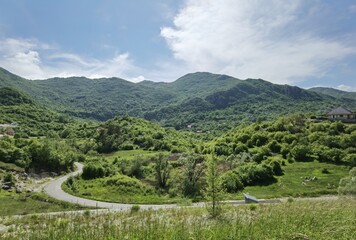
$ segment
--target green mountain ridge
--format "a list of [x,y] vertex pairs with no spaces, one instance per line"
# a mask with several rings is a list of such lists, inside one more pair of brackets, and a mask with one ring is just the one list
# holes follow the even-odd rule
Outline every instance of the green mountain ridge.
[[356,104],[355,93],[327,92],[316,89],[307,90],[294,86],[273,84],[261,79],[252,79],[242,80],[229,76],[204,72],[190,73],[170,83],[159,83],[148,81],[134,83],[118,78],[89,79],[84,77],[56,78],[30,81],[12,74],[4,69],[0,69],[0,87],[11,87],[32,96],[35,100],[60,112],[74,116],[88,119],[107,120],[117,116],[129,115],[159,122],[164,126],[187,129],[188,124],[195,130],[225,130],[235,126],[239,123],[245,121],[253,121],[259,117],[270,119],[285,114],[303,111],[325,113],[335,106],[341,105],[353,109]]
[[314,92],[323,94],[332,96],[336,98],[347,98],[356,99],[356,92],[348,92],[336,89],[323,87],[313,87],[315,88],[311,88],[307,90],[312,91]]
[[19,124],[15,128],[17,137],[42,136],[46,136],[51,131],[62,131],[68,123],[73,122],[68,116],[56,112],[37,102],[31,97],[12,88],[4,87],[0,89],[0,124],[12,123],[15,122]]

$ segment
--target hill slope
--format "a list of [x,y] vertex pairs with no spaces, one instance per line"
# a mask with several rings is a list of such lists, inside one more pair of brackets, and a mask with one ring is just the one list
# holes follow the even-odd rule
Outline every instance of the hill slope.
[[64,129],[66,124],[69,122],[69,118],[63,114],[59,114],[37,103],[30,97],[18,91],[11,88],[0,88],[0,124],[6,124],[15,122],[19,124],[18,125],[15,130],[18,136],[33,136],[46,135],[52,130],[56,131],[60,131]]
[[345,98],[356,99],[356,93],[354,92],[348,92],[335,89],[331,88],[320,87],[316,87],[314,88],[310,88],[309,91],[313,91],[314,92],[323,94],[335,97],[336,98]]
[[229,129],[243,121],[254,121],[257,117],[268,118],[273,118],[280,115],[301,111],[326,113],[335,106],[340,105],[353,109],[356,105],[355,93],[334,92],[338,90],[323,91],[316,89],[306,90],[296,87],[285,85],[276,85],[260,79],[241,80],[225,75],[213,74],[204,72],[188,74],[171,83],[157,83],[146,81],[136,84],[119,78],[89,79],[82,77],[59,78],[37,81],[28,81],[0,68],[0,86],[16,88],[30,95],[38,101],[57,110],[57,111],[75,116],[100,120],[104,120],[127,114],[138,117],[144,117],[149,120],[159,121],[163,125],[179,129],[189,127],[197,131],[212,130],[217,129],[221,131]]

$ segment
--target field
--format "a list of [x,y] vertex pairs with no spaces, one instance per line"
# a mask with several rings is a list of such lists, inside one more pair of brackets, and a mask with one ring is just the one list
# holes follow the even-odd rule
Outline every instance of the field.
[[[234,194],[225,194],[225,199],[243,199],[243,193],[249,193],[259,198],[268,198],[314,196],[326,195],[330,194],[337,195],[337,190],[340,179],[348,175],[349,171],[349,167],[341,165],[330,164],[314,161],[312,162],[300,162],[288,163],[282,167],[284,171],[284,175],[280,176],[276,176],[276,182],[268,185],[248,186],[243,190]],[[126,176],[122,176],[121,180],[116,182],[117,184],[106,184],[111,178],[84,180],[80,178],[76,179],[76,191],[70,190],[66,184],[62,186],[64,190],[74,195],[96,200],[123,203],[140,203],[157,204],[178,203],[186,200],[178,196],[170,198],[168,194],[159,194],[150,186],[144,182],[140,181],[135,178],[130,178]],[[145,155],[145,151],[120,151],[109,157],[109,161],[118,157],[133,159],[136,156],[152,156],[156,153],[149,152]]]
[[158,154],[162,153],[164,154],[170,152],[158,151],[147,151],[140,149],[136,149],[134,150],[124,150],[118,151],[108,154],[103,154],[104,158],[108,160],[108,161],[112,161],[116,158],[119,159],[123,158],[129,160],[131,160],[137,157],[143,156],[146,157],[152,157]]
[[0,216],[17,215],[23,215],[35,213],[53,212],[85,209],[87,208],[56,200],[49,197],[43,193],[23,193],[19,194],[2,190],[0,190]]
[[302,201],[277,204],[233,206],[224,206],[220,217],[212,219],[204,208],[185,208],[162,211],[145,211],[102,214],[98,214],[88,211],[81,215],[51,216],[34,215],[21,218],[9,218],[0,220],[0,224],[8,229],[0,234],[0,239],[105,239],[230,239],[356,239],[356,199],[352,199],[342,199],[334,201]]
[[[284,176],[277,176],[277,182],[266,186],[249,186],[245,188],[244,192],[247,192],[259,198],[267,198],[286,197],[290,196],[294,197],[311,196],[318,196],[328,194],[336,194],[340,179],[348,175],[349,171],[349,167],[346,166],[315,162],[297,162],[284,166]],[[328,173],[322,173],[323,169],[328,170]],[[313,181],[313,176],[316,179]]]

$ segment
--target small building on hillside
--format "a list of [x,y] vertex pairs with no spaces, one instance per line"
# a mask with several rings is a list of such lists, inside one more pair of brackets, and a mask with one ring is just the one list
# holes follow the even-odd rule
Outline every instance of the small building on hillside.
[[340,106],[340,107],[334,109],[328,113],[328,117],[330,121],[339,121],[347,123],[355,123],[356,121],[356,113],[355,113],[348,109],[344,108]]

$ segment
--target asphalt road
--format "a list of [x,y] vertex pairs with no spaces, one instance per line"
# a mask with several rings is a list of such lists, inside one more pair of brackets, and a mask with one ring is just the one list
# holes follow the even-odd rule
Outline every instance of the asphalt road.
[[[67,193],[62,190],[61,185],[71,176],[75,176],[83,172],[83,164],[79,163],[74,163],[77,167],[76,171],[68,174],[53,181],[46,185],[44,188],[45,193],[54,198],[63,201],[81,205],[84,206],[102,208],[120,210],[124,211],[126,210],[130,210],[132,206],[137,204],[128,204],[114,203],[99,201],[92,200],[78,197],[71,195]],[[177,207],[177,204],[159,205],[150,205],[140,204],[140,209],[151,209],[155,210],[160,209],[165,209]]]
[[[175,208],[180,206],[173,204],[153,205],[139,204],[128,204],[114,203],[99,201],[92,200],[78,197],[71,195],[67,193],[62,190],[61,185],[71,176],[75,176],[83,172],[83,164],[76,162],[77,170],[64,176],[54,180],[46,185],[44,188],[45,193],[54,198],[63,201],[90,207],[94,207],[98,208],[109,209],[116,211],[125,211],[130,210],[133,205],[139,205],[141,209],[150,209],[154,210],[163,209]],[[321,197],[309,198],[300,198],[294,199],[298,201],[309,200],[336,200],[339,198],[336,196],[319,196]],[[262,199],[259,199],[259,203],[271,203],[286,202],[288,198],[278,198],[276,199],[270,199],[266,200]],[[227,204],[236,205],[245,204],[244,200],[235,200],[233,201],[225,201],[222,203]],[[201,202],[192,204],[192,207],[204,207],[207,203]]]

